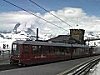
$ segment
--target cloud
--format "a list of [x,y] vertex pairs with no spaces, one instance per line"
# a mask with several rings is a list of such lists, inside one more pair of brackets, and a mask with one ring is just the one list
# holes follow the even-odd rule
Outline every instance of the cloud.
[[[56,11],[50,11],[50,12],[59,17],[71,25],[73,27],[71,27],[68,25],[62,22],[58,19],[48,13],[40,14],[42,13],[36,13],[32,12],[35,14],[59,26],[64,28],[64,29],[68,30],[68,32],[58,28],[57,27],[50,24],[32,15],[28,13],[23,11],[19,11],[5,12],[0,13],[0,30],[5,31],[3,30],[7,30],[7,29],[11,31],[14,27],[16,23],[21,23],[21,27],[20,25],[19,29],[23,29],[26,25],[26,27],[31,27],[32,29],[36,29],[38,27],[40,31],[39,30],[40,34],[54,34],[52,35],[66,34],[68,33],[70,28],[79,28],[87,30],[85,31],[87,32],[92,31],[96,31],[94,32],[100,31],[99,29],[100,27],[100,17],[98,17],[94,15],[91,16],[87,15],[87,14],[84,10],[80,8],[75,8],[67,7]],[[78,27],[77,25],[78,23]]]

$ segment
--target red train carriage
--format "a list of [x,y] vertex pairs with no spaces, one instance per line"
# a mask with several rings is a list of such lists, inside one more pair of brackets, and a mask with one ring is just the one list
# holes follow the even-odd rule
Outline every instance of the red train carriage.
[[59,43],[51,43],[47,42],[31,41],[24,41],[21,40],[13,42],[12,47],[10,62],[11,64],[15,64],[15,63],[19,65],[23,65],[34,64],[44,63],[58,61],[62,60],[66,60],[74,58],[82,57],[90,55],[89,54],[89,46],[87,45],[75,44]]

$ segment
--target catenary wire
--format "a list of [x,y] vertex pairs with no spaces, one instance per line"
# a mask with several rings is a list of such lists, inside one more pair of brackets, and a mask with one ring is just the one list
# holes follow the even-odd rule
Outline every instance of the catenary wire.
[[44,20],[44,21],[57,27],[66,31],[69,31],[65,29],[49,21],[48,21],[45,19],[39,16],[38,16],[35,14],[31,12],[26,10],[26,9],[23,8],[18,6],[19,5],[14,5],[16,4],[9,2],[11,1],[3,0],[4,1],[9,4],[14,6],[24,11],[37,17],[40,19]]
[[66,24],[70,26],[71,28],[72,26],[57,16],[53,14],[49,11],[35,2],[33,0],[29,0],[30,2],[36,5],[42,9],[47,12],[61,21]]

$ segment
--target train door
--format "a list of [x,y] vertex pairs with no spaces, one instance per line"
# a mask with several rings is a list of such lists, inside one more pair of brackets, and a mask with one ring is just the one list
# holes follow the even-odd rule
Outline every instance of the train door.
[[30,61],[30,57],[31,45],[26,44],[24,45],[23,46],[23,51],[22,52],[24,63],[28,64]]

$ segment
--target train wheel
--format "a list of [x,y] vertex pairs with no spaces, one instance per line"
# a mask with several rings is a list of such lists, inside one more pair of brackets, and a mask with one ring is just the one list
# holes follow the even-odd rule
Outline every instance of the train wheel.
[[18,63],[18,66],[23,67],[27,66],[25,65],[27,64]]
[[10,61],[10,65],[14,65],[14,62],[12,61]]
[[22,67],[24,65],[22,63],[18,63],[18,66]]

